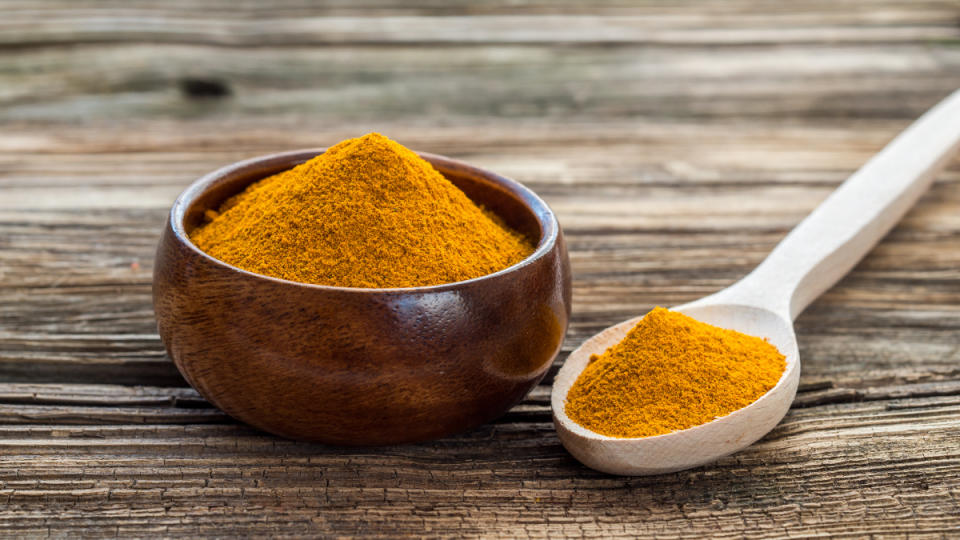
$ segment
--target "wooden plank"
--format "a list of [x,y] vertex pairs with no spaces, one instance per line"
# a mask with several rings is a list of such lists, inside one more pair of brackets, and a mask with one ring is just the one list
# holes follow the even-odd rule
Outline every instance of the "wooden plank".
[[[779,427],[756,446],[705,469],[647,478],[616,478],[585,470],[564,452],[547,423],[490,425],[469,434],[425,445],[404,446],[377,452],[299,444],[272,438],[238,426],[0,426],[0,494],[5,502],[0,519],[10,532],[24,534],[50,526],[64,534],[102,535],[142,527],[158,527],[159,534],[224,535],[258,532],[262,534],[419,534],[427,527],[457,527],[458,535],[477,536],[524,534],[555,537],[594,535],[631,537],[656,534],[734,536],[742,534],[779,536],[788,526],[792,535],[848,533],[853,522],[860,534],[946,533],[955,529],[958,508],[951,493],[960,477],[960,458],[953,434],[960,415],[957,398],[912,399],[907,409],[900,400],[793,410]],[[51,505],[68,509],[53,523],[46,511]]]
[[212,407],[191,388],[181,388],[111,385],[83,385],[74,383],[58,384],[14,383],[0,383],[0,404],[67,405],[96,406],[149,406],[199,408]]
[[189,409],[150,407],[121,407],[99,408],[75,405],[67,406],[57,406],[51,405],[37,406],[17,404],[19,405],[0,405],[0,424],[44,424],[49,425],[72,424],[95,424],[99,425],[140,423],[151,424],[177,423],[182,424],[198,424],[210,422],[223,422],[228,420],[225,414],[215,409]]
[[104,14],[134,18],[166,14],[191,14],[201,18],[226,17],[240,19],[299,16],[316,17],[353,13],[363,16],[393,16],[405,14],[458,14],[462,15],[521,14],[620,14],[630,12],[651,15],[670,15],[715,25],[725,17],[784,17],[822,24],[851,17],[877,22],[902,23],[927,12],[938,12],[955,9],[956,5],[949,0],[916,0],[907,4],[894,0],[847,0],[841,3],[824,0],[796,0],[788,4],[747,0],[687,0],[634,2],[627,0],[603,0],[588,2],[576,0],[414,0],[403,2],[392,0],[326,0],[322,1],[278,0],[267,6],[252,0],[207,0],[201,4],[185,1],[174,1],[161,4],[84,0],[80,1],[48,0],[42,3],[25,0],[5,0],[5,6],[14,14],[27,17],[46,12],[63,13],[81,17]]
[[498,42],[515,43],[548,42],[678,44],[709,45],[723,44],[870,41],[884,42],[923,39],[949,39],[957,37],[951,18],[956,12],[956,5],[950,1],[901,3],[877,2],[826,3],[821,1],[792,3],[788,8],[779,3],[739,2],[710,2],[705,5],[682,3],[607,4],[607,10],[540,3],[488,3],[479,9],[463,3],[437,11],[435,3],[423,3],[425,14],[414,4],[399,15],[395,8],[384,13],[373,9],[322,9],[271,5],[269,9],[234,9],[221,4],[201,10],[189,6],[139,7],[53,2],[39,10],[32,4],[12,5],[0,26],[0,43],[19,47],[70,42],[197,42],[235,46],[241,45],[330,44],[349,42],[382,43],[483,43]]
[[[337,117],[368,124],[395,118],[420,119],[436,114],[450,117],[598,119],[631,117],[652,118],[760,118],[913,117],[960,84],[960,48],[948,41],[933,43],[924,38],[901,44],[856,43],[846,47],[807,45],[784,48],[774,45],[727,48],[572,47],[568,44],[527,46],[481,45],[451,49],[405,46],[260,48],[253,50],[191,45],[95,45],[8,52],[0,56],[0,122],[86,122],[116,118],[182,119],[259,117],[266,125],[293,115],[300,119]],[[191,90],[199,84],[208,91]]]

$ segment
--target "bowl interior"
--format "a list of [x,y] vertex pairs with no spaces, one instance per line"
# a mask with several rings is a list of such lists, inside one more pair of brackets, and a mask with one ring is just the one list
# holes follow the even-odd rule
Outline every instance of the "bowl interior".
[[[544,203],[532,192],[515,182],[490,172],[439,156],[420,154],[423,158],[432,163],[436,169],[461,190],[474,202],[490,210],[498,216],[510,227],[526,236],[536,246],[541,248],[555,226],[551,213]],[[201,179],[186,191],[173,215],[176,225],[187,235],[203,222],[205,210],[218,208],[226,199],[239,193],[255,182],[298,165],[322,153],[324,149],[313,150],[292,152],[242,162],[219,170]]]

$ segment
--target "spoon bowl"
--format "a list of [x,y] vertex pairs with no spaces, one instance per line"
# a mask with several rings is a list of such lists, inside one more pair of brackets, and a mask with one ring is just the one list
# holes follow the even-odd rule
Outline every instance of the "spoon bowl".
[[747,447],[772,429],[785,415],[796,394],[800,370],[798,347],[792,323],[776,313],[760,308],[742,305],[709,303],[702,301],[671,309],[706,323],[756,336],[765,336],[786,358],[786,367],[777,384],[752,404],[708,423],[661,435],[639,438],[620,438],[603,435],[587,429],[570,419],[565,412],[565,398],[571,387],[588,364],[591,355],[600,354],[623,339],[643,317],[631,319],[610,327],[592,337],[571,353],[556,378],[551,398],[555,425],[561,441],[571,454],[587,466],[600,471],[620,475],[643,475],[667,473],[699,466]]

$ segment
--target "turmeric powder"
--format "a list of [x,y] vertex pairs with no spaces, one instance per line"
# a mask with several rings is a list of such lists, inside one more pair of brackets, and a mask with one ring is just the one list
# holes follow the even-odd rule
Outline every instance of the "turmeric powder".
[[775,347],[764,339],[708,325],[683,314],[657,307],[646,315],[623,339],[600,355],[594,355],[569,391],[566,399],[565,412],[570,419],[595,432],[612,437],[647,437],[690,428],[729,414],[752,403],[776,385],[786,367],[785,358]]
[[414,152],[379,134],[375,133],[342,142],[307,162],[254,183],[243,192],[225,201],[218,210],[206,212],[208,221],[189,233],[193,243],[207,254],[248,271],[299,282],[346,287],[385,288],[436,285],[479,277],[511,266],[530,255],[534,248],[524,236],[508,227],[498,216],[474,203],[463,192]]

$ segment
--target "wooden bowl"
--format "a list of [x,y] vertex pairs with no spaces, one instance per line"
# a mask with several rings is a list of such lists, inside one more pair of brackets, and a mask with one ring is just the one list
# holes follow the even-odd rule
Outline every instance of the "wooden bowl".
[[207,400],[239,420],[283,437],[349,445],[380,445],[426,440],[468,430],[502,415],[541,380],[559,350],[568,324],[571,300],[569,263],[561,230],[553,213],[538,196],[513,180],[444,157],[421,154],[471,198],[502,217],[507,224],[537,241],[536,251],[520,263],[490,275],[456,283],[414,288],[374,289],[334,287],[293,282],[248,272],[208,256],[191,243],[187,234],[201,222],[203,213],[256,181],[306,161],[325,150],[317,149],[274,154],[236,163],[204,176],[186,189],[173,204],[158,247],[153,284],[154,306],[161,338],[181,373]]

